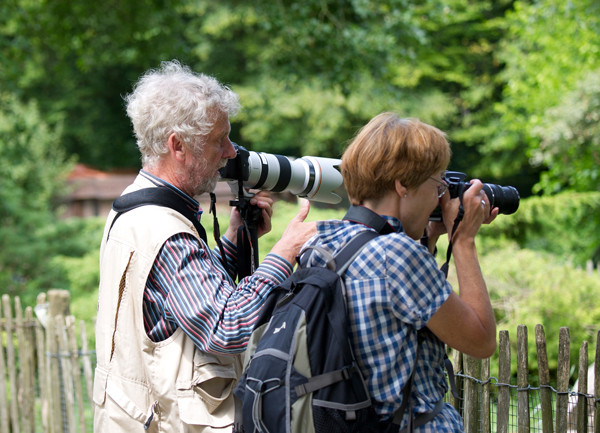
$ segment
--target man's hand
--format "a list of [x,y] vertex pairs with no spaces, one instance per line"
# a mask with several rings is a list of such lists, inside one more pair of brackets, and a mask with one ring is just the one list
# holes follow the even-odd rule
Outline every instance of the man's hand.
[[281,238],[273,247],[271,252],[280,256],[293,264],[303,245],[309,238],[316,234],[316,222],[304,222],[308,215],[310,208],[310,202],[307,200],[303,200],[300,210],[296,216],[292,219],[284,231]]
[[[271,222],[273,211],[273,205],[274,201],[269,191],[260,191],[250,199],[250,205],[256,205],[261,211],[261,217],[257,229],[258,238],[271,231],[272,227]],[[230,221],[225,236],[231,242],[236,243],[237,239],[237,232],[239,227],[243,224],[241,216],[237,208],[233,207],[230,214]]]

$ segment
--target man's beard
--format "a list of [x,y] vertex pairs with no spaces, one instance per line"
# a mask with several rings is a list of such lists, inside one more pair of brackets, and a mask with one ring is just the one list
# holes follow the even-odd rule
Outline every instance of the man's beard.
[[[203,179],[202,181],[195,185],[194,192],[193,196],[196,198],[205,193],[209,193],[214,191],[216,184],[220,178],[220,174],[216,171],[211,177]],[[194,170],[189,173],[190,184],[195,184],[194,179],[197,173],[208,172],[206,160],[202,162],[202,167],[196,167],[196,171]],[[224,159],[219,165],[216,169],[218,170],[226,165],[228,159]]]

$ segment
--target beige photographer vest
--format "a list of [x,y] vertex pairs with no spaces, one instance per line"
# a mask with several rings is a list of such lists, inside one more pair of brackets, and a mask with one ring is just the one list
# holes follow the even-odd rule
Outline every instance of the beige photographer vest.
[[[241,367],[239,356],[219,356],[199,351],[188,336],[180,329],[164,341],[154,342],[149,339],[144,328],[142,307],[145,284],[154,260],[165,241],[174,234],[184,232],[199,237],[191,222],[177,212],[163,207],[147,205],[122,214],[110,231],[108,240],[107,233],[115,214],[112,210],[106,226],[100,252],[100,282],[96,328],[97,363],[94,382],[93,399],[95,404],[94,431],[112,433],[139,431],[158,432],[223,432],[232,430],[234,413],[233,392]],[[148,180],[138,176],[135,182],[125,192],[153,186]]]

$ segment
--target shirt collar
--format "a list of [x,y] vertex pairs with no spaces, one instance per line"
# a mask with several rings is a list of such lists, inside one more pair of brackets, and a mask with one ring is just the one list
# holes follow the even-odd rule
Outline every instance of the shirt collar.
[[398,219],[394,217],[385,215],[381,215],[393,228],[396,232],[401,232],[402,230],[402,225],[399,219]]
[[168,182],[148,172],[143,169],[140,170],[140,175],[148,180],[158,187],[166,187],[172,190],[178,194],[192,210],[201,214],[203,210],[200,207],[199,202],[175,186]]

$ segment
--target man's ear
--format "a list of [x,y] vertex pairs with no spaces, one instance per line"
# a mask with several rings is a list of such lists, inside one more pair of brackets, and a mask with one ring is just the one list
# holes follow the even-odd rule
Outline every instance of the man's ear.
[[178,134],[172,132],[167,139],[167,145],[168,151],[174,159],[179,160],[184,159],[185,155],[186,149],[184,142],[179,138]]
[[408,189],[400,182],[400,180],[396,179],[394,184],[396,192],[400,197],[406,197]]

